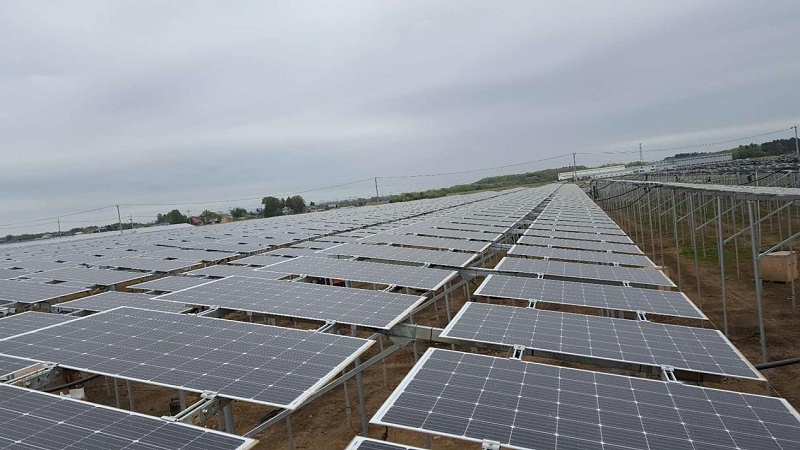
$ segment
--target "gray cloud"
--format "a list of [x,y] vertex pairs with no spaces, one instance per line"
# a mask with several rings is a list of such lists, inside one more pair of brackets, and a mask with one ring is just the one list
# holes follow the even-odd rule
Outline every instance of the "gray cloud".
[[[794,47],[800,39],[800,5],[789,0],[765,3],[740,1],[682,1],[647,4],[632,1],[446,2],[413,1],[283,2],[2,2],[0,8],[0,235],[3,225],[110,204],[190,202],[244,198],[299,191],[376,176],[467,170],[578,152],[632,150],[640,141],[649,149],[725,139],[788,127],[800,120],[800,60]],[[380,180],[384,194],[466,182],[505,171],[484,172],[433,178]],[[307,195],[313,200],[371,195],[374,185],[365,183]],[[580,163],[593,164],[632,159],[630,155],[581,155]],[[129,213],[148,217],[164,207],[123,207]],[[570,164],[569,157],[504,172]],[[216,203],[196,206],[223,209],[233,205]],[[256,208],[258,201],[241,201],[246,206]]]

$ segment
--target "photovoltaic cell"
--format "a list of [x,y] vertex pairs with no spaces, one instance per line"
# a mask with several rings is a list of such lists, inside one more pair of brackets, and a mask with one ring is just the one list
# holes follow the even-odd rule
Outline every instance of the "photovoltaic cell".
[[800,415],[783,399],[701,387],[680,383],[630,377],[432,348],[428,350],[372,419],[372,423],[431,433],[479,442],[490,440],[513,449],[673,449],[677,450],[750,448],[782,450],[800,448]]
[[76,317],[40,312],[29,311],[0,318],[0,339],[24,333],[67,321],[74,320]]
[[556,259],[570,261],[578,261],[590,263],[605,264],[616,264],[624,266],[647,267],[654,267],[654,263],[649,258],[644,255],[630,255],[626,254],[559,248],[554,248],[525,245],[515,245],[506,253],[511,256],[515,256]]
[[390,233],[381,233],[363,239],[359,242],[363,243],[384,244],[395,244],[419,247],[425,247],[437,249],[454,250],[474,252],[481,252],[487,249],[491,244],[490,242],[480,241],[471,241],[459,239],[431,237]]
[[578,226],[573,226],[564,224],[548,225],[540,223],[535,223],[527,228],[531,230],[554,231],[585,233],[594,233],[602,235],[614,235],[618,236],[625,235],[625,232],[620,229],[602,228],[590,228]]
[[449,280],[458,275],[456,271],[372,262],[327,258],[317,258],[299,257],[259,269],[259,272],[266,271],[335,279],[400,286],[424,290],[435,290]]
[[257,271],[253,268],[233,265],[213,265],[187,272],[184,275],[193,276],[213,277],[218,278],[232,276],[242,276],[259,278],[276,279],[282,278],[289,275],[285,273],[267,272],[261,272]]
[[351,243],[347,243],[320,252],[329,255],[351,256],[401,262],[407,262],[455,267],[464,267],[476,259],[477,254],[460,252],[442,251],[417,249],[380,245],[375,245]]
[[150,281],[129,286],[128,288],[152,291],[167,292],[174,292],[180,290],[185,289],[209,282],[210,280],[202,278],[185,276],[168,276]]
[[214,391],[222,397],[279,407],[293,409],[338,373],[371,345],[373,341],[343,336],[190,315],[175,314],[122,307],[88,316],[0,341],[0,353],[41,362],[52,362],[66,368],[195,392]]
[[706,319],[705,315],[681,292],[665,291],[653,289],[607,285],[500,275],[489,275],[475,292],[475,295],[482,296],[546,302],[606,309],[610,310],[637,311],[662,315]]
[[240,277],[229,277],[193,288],[164,295],[155,298],[191,305],[214,306],[238,311],[253,312],[288,317],[324,321],[330,320],[344,324],[352,324],[381,329],[388,329],[404,319],[411,311],[423,301],[424,297],[386,292],[297,282]]
[[552,247],[558,247],[583,250],[608,252],[623,253],[638,255],[642,254],[641,250],[634,244],[621,244],[605,242],[591,241],[585,241],[570,239],[549,238],[533,236],[521,236],[517,241],[518,244],[539,246]]
[[575,355],[589,358],[645,365],[656,367],[669,366],[682,370],[719,375],[764,380],[761,375],[718,330],[688,327],[614,318],[470,302],[463,307],[440,335],[444,337],[509,346],[521,345],[526,348],[561,354]]
[[115,291],[110,291],[70,301],[52,305],[51,309],[61,312],[68,312],[81,311],[97,312],[110,310],[118,307],[125,306],[150,310],[177,313],[182,313],[191,310],[192,308],[180,303],[171,302],[152,298],[150,295]]
[[497,271],[533,274],[541,274],[547,277],[557,277],[571,279],[577,281],[590,280],[620,282],[628,282],[634,284],[674,287],[674,283],[659,270],[651,269],[633,268],[571,262],[504,257],[496,267]]
[[0,280],[0,300],[18,303],[36,303],[43,302],[81,293],[88,291],[88,289],[83,287],[76,287],[20,281],[16,281]]
[[22,450],[54,450],[71,449],[94,450],[127,449],[150,450],[245,450],[255,445],[256,441],[203,428],[103,406],[0,383],[0,418],[3,424],[3,431],[0,435],[0,448]]
[[628,244],[633,244],[630,238],[624,235],[618,236],[602,234],[581,232],[552,231],[536,230],[529,229],[525,231],[525,236],[535,236],[549,238],[574,239],[576,240],[593,241]]

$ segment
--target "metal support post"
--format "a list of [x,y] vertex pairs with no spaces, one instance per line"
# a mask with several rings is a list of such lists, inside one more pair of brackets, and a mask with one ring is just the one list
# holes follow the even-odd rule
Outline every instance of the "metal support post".
[[287,433],[287,440],[288,446],[290,450],[294,450],[295,448],[292,431],[291,419],[291,415],[287,415],[285,419],[284,419],[286,431]]
[[[363,376],[361,371],[358,371],[356,376],[359,402],[359,410],[361,418],[362,430],[362,436],[369,436],[369,426],[365,403],[365,396],[363,382]],[[360,365],[360,358],[356,357],[354,361],[355,370],[358,370],[358,366]],[[356,329],[355,325],[351,325],[351,336],[356,337]]]
[[183,390],[179,390],[178,392],[180,405],[181,411],[185,410],[187,407],[187,403],[186,392]]
[[117,378],[113,378],[114,389],[115,393],[116,407],[119,409],[121,409],[120,395],[118,383]]
[[756,301],[759,324],[759,329],[762,358],[763,363],[767,363],[767,356],[762,304],[762,290],[759,266],[759,249],[758,249],[753,208],[753,200],[747,200],[750,231],[752,256],[754,269],[754,277],[756,296]]
[[675,244],[676,259],[677,271],[677,279],[678,289],[681,290],[681,279],[680,256],[680,244],[678,234],[678,223],[677,218],[678,216],[676,206],[675,193],[676,192],[672,191],[672,199],[673,221],[673,228]]
[[718,256],[720,265],[721,295],[723,315],[723,333],[728,337],[728,327],[727,306],[726,287],[725,264],[723,241],[723,233],[722,222],[723,218],[722,207],[722,197],[717,197],[717,242]]
[[227,403],[223,408],[223,413],[225,425],[225,429],[227,433],[235,434],[235,429],[233,420],[233,416],[231,403]]
[[131,384],[130,380],[126,380],[127,390],[129,402],[129,405],[130,411],[134,411],[135,407],[134,408],[134,403]]
[[703,310],[703,305],[701,289],[701,280],[699,270],[699,257],[697,249],[697,242],[695,228],[695,217],[694,212],[693,193],[688,193],[688,207],[690,211],[689,219],[690,237],[694,258],[695,271],[698,305],[701,311]]

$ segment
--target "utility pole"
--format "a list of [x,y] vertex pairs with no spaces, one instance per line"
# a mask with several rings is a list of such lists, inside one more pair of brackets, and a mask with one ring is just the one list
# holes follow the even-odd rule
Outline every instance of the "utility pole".
[[132,213],[130,216],[130,220],[131,228],[129,229],[133,230],[134,228],[134,222],[133,224]]
[[642,145],[643,144],[639,143],[640,162],[641,163],[643,164],[643,158]]
[[122,229],[121,215],[120,212],[119,205],[116,205],[116,207],[118,214],[118,222],[119,230],[120,234],[123,234]]
[[57,219],[58,227],[58,236],[61,237],[61,230],[60,223],[60,219]]
[[798,141],[798,126],[796,125],[792,127],[789,128],[793,128],[795,132],[795,136],[796,154],[799,159],[800,157],[800,144]]
[[577,173],[576,162],[576,153],[574,152],[572,153],[573,159],[573,181],[576,182],[577,182]]
[[376,203],[380,202],[380,198],[378,188],[378,179],[376,176],[374,179],[375,184],[376,198]]

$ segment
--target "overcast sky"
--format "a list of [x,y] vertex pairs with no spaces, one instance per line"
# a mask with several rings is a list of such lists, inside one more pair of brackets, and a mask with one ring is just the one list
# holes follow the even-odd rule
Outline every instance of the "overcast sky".
[[[782,129],[787,130],[755,141],[790,137],[789,127],[800,121],[800,1],[773,1],[460,1],[220,2],[159,1],[63,2],[0,1],[0,235],[55,228],[55,220],[33,227],[9,228],[20,222],[120,203],[123,214],[144,222],[169,206],[126,206],[133,204],[176,204],[283,194],[374,177],[467,170],[527,161],[576,152],[600,152],[668,147],[728,139]],[[508,169],[439,177],[379,180],[382,194],[474,181],[483,176],[571,165],[571,157]],[[374,194],[372,181],[304,195],[309,201]],[[260,202],[242,200],[204,205],[180,205],[181,210],[223,209],[239,205],[253,210]],[[64,218],[64,229],[88,220],[116,220],[116,210]],[[638,155],[578,155],[579,165],[638,159]],[[649,159],[660,159],[670,153],[651,153]]]

